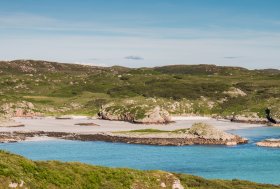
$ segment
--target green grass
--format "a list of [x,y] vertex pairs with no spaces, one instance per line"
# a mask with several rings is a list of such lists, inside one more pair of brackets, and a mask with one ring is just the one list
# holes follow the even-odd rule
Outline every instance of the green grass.
[[128,189],[132,188],[139,189],[159,189],[161,183],[165,183],[168,189],[170,189],[175,179],[180,179],[182,185],[187,189],[267,189],[275,189],[280,188],[280,186],[266,185],[246,181],[234,180],[208,180],[195,176],[183,174],[172,174],[161,171],[142,171],[123,168],[109,168],[78,163],[64,163],[57,161],[32,161],[20,156],[9,153],[8,152],[0,151],[0,188],[6,189],[11,182],[16,183],[24,182],[23,188],[38,189],[73,189],[85,189],[89,188],[94,189]]
[[[255,113],[263,117],[265,108],[270,107],[274,116],[280,118],[280,70],[248,70],[243,68],[233,67],[221,67],[213,65],[183,65],[133,69],[115,66],[106,68],[85,66],[74,64],[63,64],[41,61],[19,61],[10,62],[0,62],[0,85],[1,89],[0,98],[0,105],[11,102],[15,103],[25,100],[33,103],[40,112],[47,114],[67,114],[71,113],[75,114],[96,115],[101,107],[109,103],[114,103],[122,109],[121,104],[128,107],[124,110],[132,113],[139,119],[144,118],[146,110],[143,105],[151,106],[153,107],[157,105],[163,107],[172,114],[178,114],[219,115],[246,114],[251,115]],[[238,88],[248,95],[244,97],[232,97],[224,93],[233,87]],[[134,106],[127,106],[126,100],[134,100]],[[71,104],[76,103],[80,104],[80,108],[73,108]],[[54,108],[52,112],[47,111],[50,108]],[[174,104],[180,104],[175,107]]]
[[134,133],[162,133],[171,132],[169,131],[155,129],[142,129],[138,130],[132,130],[127,132]]

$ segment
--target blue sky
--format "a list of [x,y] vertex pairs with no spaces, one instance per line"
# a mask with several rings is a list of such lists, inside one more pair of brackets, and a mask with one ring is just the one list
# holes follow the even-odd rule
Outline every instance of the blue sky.
[[136,0],[42,0],[38,1],[32,0],[0,0],[0,59],[4,60],[23,59],[41,59],[60,62],[79,63],[108,66],[119,65],[132,67],[153,66],[172,64],[212,64],[234,66],[240,66],[250,68],[280,68],[280,0]]

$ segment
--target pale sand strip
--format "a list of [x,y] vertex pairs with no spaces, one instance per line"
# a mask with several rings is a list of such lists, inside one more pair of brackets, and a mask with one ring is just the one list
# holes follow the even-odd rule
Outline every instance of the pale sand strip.
[[36,141],[45,141],[58,140],[62,140],[54,137],[42,136],[35,136],[33,137],[27,137],[26,136],[25,141],[33,141],[31,142]]
[[[48,117],[46,118],[14,118],[14,120],[25,125],[24,127],[18,127],[12,128],[4,127],[0,127],[0,132],[22,131],[29,132],[35,131],[56,132],[64,132],[84,134],[90,134],[102,132],[122,131],[126,131],[140,129],[149,129],[172,130],[190,128],[192,124],[198,122],[202,122],[210,124],[221,130],[229,130],[244,129],[265,126],[263,125],[250,124],[242,123],[236,123],[225,120],[217,120],[212,118],[190,117],[177,117],[173,120],[177,120],[173,123],[162,125],[151,124],[149,125],[140,124],[136,124],[120,121],[113,121],[94,119],[81,118],[69,119],[64,119],[60,120],[52,117]],[[74,125],[78,123],[95,123],[101,126],[84,126]]]

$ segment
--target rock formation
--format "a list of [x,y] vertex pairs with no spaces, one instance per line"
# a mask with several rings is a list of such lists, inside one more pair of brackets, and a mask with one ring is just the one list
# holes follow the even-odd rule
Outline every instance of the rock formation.
[[145,117],[141,119],[134,119],[133,121],[136,123],[142,123],[146,124],[153,123],[167,123],[171,121],[171,118],[168,112],[169,111],[167,111],[163,109],[158,106],[153,109],[145,113]]
[[126,143],[139,144],[152,145],[171,146],[194,145],[232,145],[243,144],[248,142],[248,140],[239,136],[226,133],[215,128],[211,126],[199,123],[194,125],[191,129],[187,129],[170,131],[162,131],[158,130],[158,132],[148,132],[144,130],[115,132],[104,132],[93,134],[79,134],[75,133],[53,132],[45,132],[41,131],[35,132],[12,132],[14,133],[6,132],[0,132],[0,142],[14,142],[23,140],[27,137],[42,136],[46,136],[58,138],[71,140],[92,141],[120,142]]
[[129,107],[121,106],[113,106],[107,105],[102,108],[98,115],[101,119],[110,120],[127,121],[135,123],[146,124],[162,124],[167,123],[171,121],[171,118],[168,112],[162,108],[158,106],[155,107],[151,109],[147,109],[147,107],[135,106],[134,107],[128,106]]
[[260,142],[256,143],[257,146],[268,147],[278,147],[279,149],[280,145],[280,139],[266,139]]
[[4,114],[7,117],[31,117],[40,115],[40,113],[36,112],[34,105],[30,102],[22,101],[23,102],[11,103],[6,103],[1,106],[0,109]]

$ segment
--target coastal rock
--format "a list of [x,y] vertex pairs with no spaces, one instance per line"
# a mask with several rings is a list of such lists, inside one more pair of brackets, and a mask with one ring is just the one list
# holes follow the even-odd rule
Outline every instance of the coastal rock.
[[0,133],[0,143],[10,143],[17,142],[25,140],[25,137],[24,136],[20,136],[12,133]]
[[268,120],[266,118],[252,117],[248,117],[240,115],[236,115],[232,116],[229,116],[225,118],[228,119],[232,121],[233,122],[242,123],[257,124],[269,124]]
[[257,146],[268,147],[280,148],[280,139],[266,139],[260,142],[256,143]]
[[33,103],[25,101],[21,101],[23,102],[11,103],[6,103],[1,106],[0,109],[3,112],[6,117],[31,117],[38,116],[41,114],[37,112],[36,112],[35,108],[33,104]]
[[235,137],[235,135],[230,134],[220,130],[211,125],[210,125],[203,123],[195,123],[190,129],[188,132],[189,133],[199,137],[202,137],[206,139],[222,140],[226,140],[230,141],[234,139]]
[[169,111],[167,111],[163,109],[158,106],[156,107],[145,114],[145,117],[142,119],[134,119],[134,122],[137,123],[149,124],[150,123],[167,123],[171,121],[171,118],[168,112]]
[[158,106],[155,107],[151,109],[147,109],[147,107],[139,106],[112,106],[108,105],[104,107],[103,107],[99,113],[99,116],[101,119],[110,120],[126,121],[135,123],[146,124],[160,124],[167,123],[171,121],[171,118],[168,112],[162,108]]
[[208,125],[199,123],[194,125],[190,130],[176,130],[172,131],[150,130],[140,130],[124,132],[106,132],[94,134],[68,135],[63,138],[66,139],[87,141],[96,141],[119,142],[135,144],[155,145],[166,146],[172,146],[195,145],[232,145],[243,144],[248,142],[248,140],[239,136],[226,133]]
[[41,131],[27,132],[23,131],[11,132],[0,132],[0,142],[15,142],[25,140],[25,138],[45,136],[71,140],[92,141],[120,142],[126,143],[139,144],[151,145],[172,146],[195,145],[234,145],[246,143],[249,141],[247,139],[218,130],[211,126],[205,124],[201,124],[196,124],[190,129],[184,129],[169,131],[150,129],[138,130],[132,131],[110,132],[104,132],[88,134],[69,133],[63,132],[47,132]]

